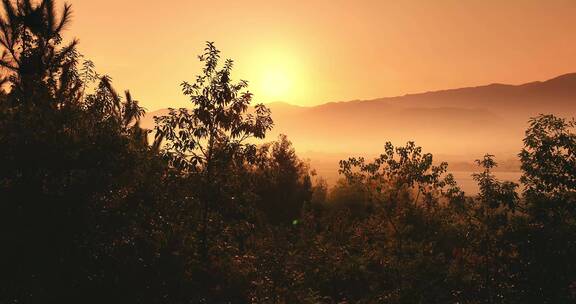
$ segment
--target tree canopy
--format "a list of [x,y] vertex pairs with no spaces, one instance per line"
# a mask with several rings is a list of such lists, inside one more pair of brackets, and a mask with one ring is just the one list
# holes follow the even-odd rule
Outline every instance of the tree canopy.
[[54,1],[4,0],[0,26],[1,67],[0,124],[0,303],[473,303],[573,303],[576,299],[576,195],[576,122],[546,114],[530,119],[519,158],[523,175],[519,184],[496,178],[496,157],[488,153],[476,162],[478,172],[471,175],[479,190],[477,195],[464,194],[449,171],[448,163],[440,162],[412,141],[398,147],[387,141],[381,155],[370,161],[360,157],[340,161],[341,179],[330,187],[297,152],[287,134],[267,143],[265,136],[273,128],[272,113],[262,104],[253,105],[247,81],[232,81],[232,60],[220,61],[220,51],[209,41],[200,59],[204,66],[194,82],[182,82],[181,89],[190,100],[189,108],[171,109],[167,115],[157,117],[154,130],[143,129],[139,123],[145,112],[129,90],[120,95],[113,86],[111,77],[98,73],[94,63],[77,52],[77,39],[64,44],[63,31],[70,24],[71,7],[65,4],[59,14]]

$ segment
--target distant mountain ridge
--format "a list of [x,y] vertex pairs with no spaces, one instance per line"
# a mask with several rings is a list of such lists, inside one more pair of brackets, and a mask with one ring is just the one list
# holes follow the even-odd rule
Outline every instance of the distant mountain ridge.
[[[538,109],[544,110],[551,109],[550,104],[541,102],[545,99],[555,102],[554,106],[566,107],[570,110],[574,109],[574,99],[576,96],[576,73],[569,73],[544,81],[536,81],[518,85],[512,85],[496,83],[480,86],[441,90],[409,94],[393,97],[387,97],[369,100],[358,100],[347,102],[326,103],[318,107],[326,107],[345,104],[364,105],[375,103],[391,105],[399,103],[405,107],[454,107],[473,108],[492,107],[499,108],[507,105],[516,106],[520,98],[525,99],[525,104],[528,103],[534,106]],[[526,109],[531,112],[535,109]]]
[[[311,107],[296,106],[279,102],[268,104],[272,111],[275,127],[268,138],[272,140],[280,133],[287,134],[299,151],[376,154],[381,150],[385,141],[391,140],[398,145],[412,139],[428,151],[445,155],[472,155],[477,156],[487,152],[503,155],[507,157],[515,155],[521,147],[521,140],[529,118],[542,113],[551,113],[566,117],[576,116],[576,73],[570,73],[544,81],[537,81],[519,85],[498,84],[443,90],[366,100],[359,100],[344,102],[333,102]],[[151,117],[167,113],[165,109],[148,113],[143,122],[143,126],[150,128],[154,125]]]

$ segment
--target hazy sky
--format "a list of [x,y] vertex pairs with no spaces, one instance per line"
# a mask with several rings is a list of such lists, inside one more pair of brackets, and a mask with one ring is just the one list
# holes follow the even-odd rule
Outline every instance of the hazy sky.
[[128,89],[149,110],[167,107],[185,106],[187,99],[181,94],[179,84],[184,80],[193,80],[201,70],[196,55],[201,53],[206,40],[214,41],[225,57],[236,61],[234,77],[248,80],[258,102],[283,101],[303,105],[357,99],[366,99],[432,90],[499,82],[512,84],[545,79],[569,72],[576,72],[576,0],[406,0],[352,1],[329,0],[283,1],[205,1],[183,0],[150,1],[122,0],[69,0],[74,10],[74,19],[67,36],[80,38],[80,50],[95,62],[100,73],[110,74],[118,90]]

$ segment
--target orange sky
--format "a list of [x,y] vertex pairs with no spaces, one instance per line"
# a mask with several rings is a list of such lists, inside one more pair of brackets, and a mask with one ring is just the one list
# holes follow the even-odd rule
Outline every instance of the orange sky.
[[99,72],[111,75],[118,90],[130,89],[135,97],[149,110],[167,107],[186,106],[187,99],[180,92],[179,84],[184,80],[192,80],[201,69],[195,55],[200,54],[206,40],[215,41],[223,56],[236,60],[235,77],[248,80],[258,102],[267,102],[280,100],[301,105],[312,105],[332,101],[373,98],[440,89],[500,82],[513,84],[550,78],[568,72],[576,72],[576,0],[402,0],[358,1],[325,0],[289,1],[203,1],[181,0],[152,1],[108,0],[69,0],[74,10],[74,20],[67,33],[80,39],[82,52],[96,63]]

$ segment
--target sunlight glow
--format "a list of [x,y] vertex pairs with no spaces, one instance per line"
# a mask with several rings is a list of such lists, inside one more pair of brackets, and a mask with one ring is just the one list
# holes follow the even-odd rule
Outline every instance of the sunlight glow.
[[260,91],[263,99],[270,101],[281,101],[286,99],[292,88],[292,80],[288,72],[280,68],[275,67],[263,73],[260,83]]
[[249,56],[242,58],[242,65],[239,66],[238,73],[239,77],[249,80],[250,85],[250,89],[255,95],[255,100],[258,102],[268,103],[273,102],[285,102],[296,104],[310,99],[310,88],[308,74],[310,74],[305,56],[298,49],[288,45],[271,43],[254,48],[254,52]]

